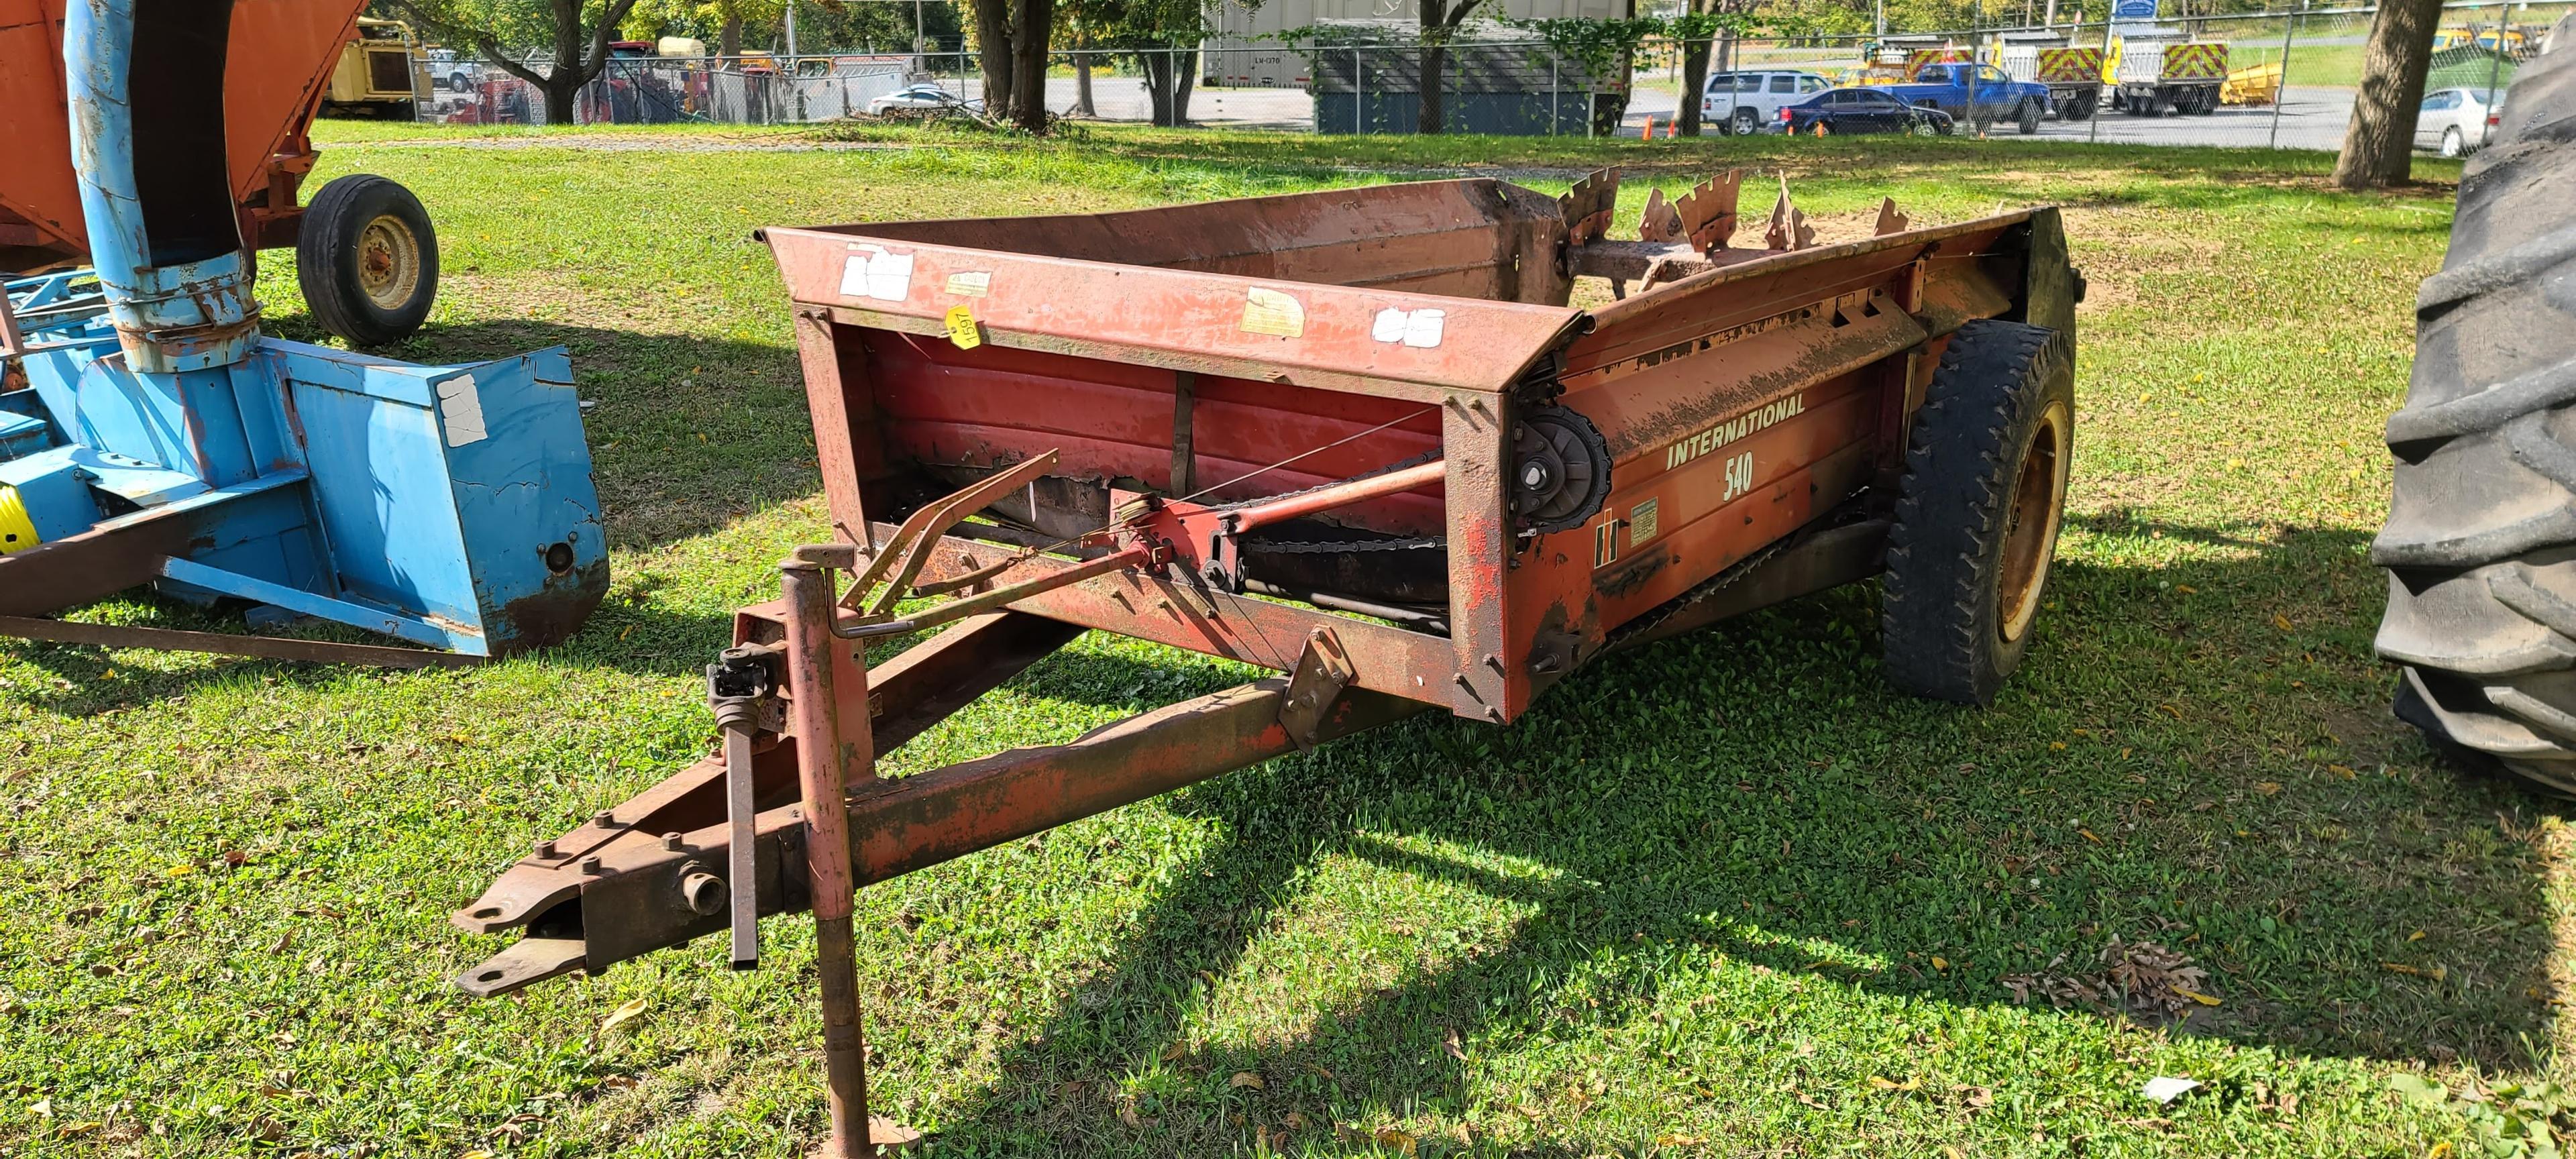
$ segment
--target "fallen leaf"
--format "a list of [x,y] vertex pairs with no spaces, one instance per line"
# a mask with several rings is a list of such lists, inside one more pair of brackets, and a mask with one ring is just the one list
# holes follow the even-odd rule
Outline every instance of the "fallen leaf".
[[2416,967],[2400,963],[2382,962],[2383,967],[2391,972],[2413,976],[2421,976],[2424,972]]
[[1412,1156],[1416,1154],[1418,1143],[1416,1137],[1403,1131],[1392,1128],[1384,1128],[1375,1132],[1374,1139],[1380,1145],[1395,1148],[1401,1155]]
[[890,1119],[881,1116],[871,1115],[868,1122],[869,1142],[873,1148],[900,1148],[919,1141],[922,1137],[921,1133]]
[[1228,1081],[1229,1088],[1241,1088],[1266,1089],[1266,1083],[1259,1074],[1249,1071],[1232,1073]]
[[1545,1117],[1544,1111],[1521,1103],[1513,1108],[1525,1117],[1533,1121],[1537,1121]]
[[2277,629],[2287,632],[2294,630],[2294,625],[2286,616],[2276,613],[2273,617],[2273,622]]
[[1187,1047],[1185,1043],[1175,1042],[1166,1047],[1159,1055],[1161,1061],[1167,1062],[1176,1061],[1187,1054]]
[[53,1108],[49,1098],[41,1099],[30,1106],[30,1112],[38,1118],[50,1118],[53,1113]]
[[166,877],[176,878],[193,874],[198,871],[198,867],[192,863],[181,863],[170,867],[164,871]]
[[1458,1033],[1453,1029],[1447,1030],[1443,1045],[1444,1051],[1450,1056],[1463,1062],[1466,1058]]
[[1662,1146],[1679,1147],[1696,1147],[1705,1143],[1705,1137],[1693,1135],[1668,1134],[1658,1138],[1657,1143]]
[[291,946],[293,937],[292,930],[281,932],[280,937],[267,949],[270,954],[282,954]]
[[1141,1128],[1144,1124],[1131,1105],[1122,1105],[1117,1112],[1117,1116],[1121,1123],[1131,1128]]
[[2410,942],[2419,941],[2426,937],[2425,931],[2419,929],[2412,932],[2406,940]]
[[1992,1088],[1980,1086],[1967,1086],[1960,1089],[1963,1102],[1970,1107],[1979,1108],[1991,1107],[1993,1100]]
[[2163,703],[2158,705],[2158,709],[2167,713],[2178,720],[2183,718],[2182,712],[2174,705],[2170,703]]
[[58,1130],[58,1137],[66,1138],[83,1135],[96,1131],[104,1125],[98,1121],[83,1120],[65,1124]]
[[600,1033],[604,1034],[619,1025],[643,1014],[649,1005],[647,999],[639,997],[616,1007],[600,1026]]
[[1930,960],[1933,967],[1937,970],[1945,971],[1949,969],[1949,962],[1941,956],[1935,955]]
[[2186,988],[2176,987],[2175,992],[2204,1006],[2214,1007],[2221,1004],[2221,1000],[2214,996]]
[[2346,779],[2354,779],[2357,775],[2356,770],[2340,764],[2328,764],[2328,770]]
[[2254,787],[2259,794],[2267,796],[2275,795],[2281,792],[2284,786],[2278,782],[2267,781],[2257,783]]
[[1282,1117],[1282,1124],[1290,1130],[1301,1131],[1306,1129],[1307,1121],[1301,1112],[1291,1111]]
[[463,1153],[457,1159],[496,1159],[495,1154],[488,1150],[477,1149]]
[[2173,591],[2182,594],[2196,594],[2197,589],[2191,585],[2178,583],[2174,585]]
[[2439,1141],[2426,1152],[2426,1159],[2449,1159],[2454,1153],[2453,1145],[2447,1141]]
[[1912,1091],[1921,1089],[1921,1081],[1917,1078],[1911,1078],[1901,1083],[1873,1074],[1868,1081],[1876,1089],[1887,1091]]
[[2103,842],[2101,838],[2088,829],[2083,828],[2079,828],[2078,832],[2087,839],[2097,844],[2102,844]]

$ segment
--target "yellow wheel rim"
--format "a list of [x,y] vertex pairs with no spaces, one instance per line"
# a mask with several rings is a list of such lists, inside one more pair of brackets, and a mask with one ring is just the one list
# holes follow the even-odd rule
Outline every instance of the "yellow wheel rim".
[[419,239],[408,224],[389,213],[370,220],[361,232],[358,241],[358,276],[361,290],[380,310],[397,311],[407,304],[416,293],[422,276],[422,249]]
[[2023,451],[2021,470],[2010,497],[1999,587],[1999,633],[2006,642],[2020,640],[2034,620],[2059,531],[2068,476],[2071,410],[2067,402],[2052,402],[2041,417]]

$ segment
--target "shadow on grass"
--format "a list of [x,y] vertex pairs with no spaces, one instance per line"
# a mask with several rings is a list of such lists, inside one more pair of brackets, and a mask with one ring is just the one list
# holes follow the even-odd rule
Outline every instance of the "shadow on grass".
[[[2086,532],[2201,539],[2252,549],[2244,559],[2150,569],[2061,564],[2040,641],[2000,703],[1981,712],[1890,696],[1876,669],[1875,585],[1831,593],[1611,660],[1556,689],[1510,730],[1424,717],[1173,794],[1160,806],[1214,823],[1215,846],[1180,865],[1079,991],[1000,1053],[1001,1080],[969,1105],[943,1109],[945,1141],[1188,1155],[1235,1147],[1294,1109],[1314,1123],[1420,1110],[1459,1115],[1495,1096],[1473,1088],[1449,1036],[1508,1050],[1566,1029],[1602,1036],[1656,1012],[1662,979],[1734,962],[1871,994],[1983,1007],[2012,1004],[2008,975],[2095,976],[2109,940],[2160,942],[2205,965],[2220,1005],[2191,1011],[2173,1031],[2320,1055],[2534,1066],[2545,1035],[2550,916],[2532,836],[2552,804],[2444,770],[2384,709],[2387,678],[2366,653],[2378,584],[2355,532],[2181,527],[2111,515]],[[1498,899],[1525,914],[1494,944],[1447,949],[1427,939],[1388,987],[1313,1002],[1283,1042],[1168,1049],[1207,978],[1225,979],[1275,923],[1297,921],[1326,861],[1374,866]],[[1157,1056],[1191,1091],[1143,1100],[1148,1132],[1119,1128],[1112,1094]],[[2271,610],[2285,597],[2317,627],[2285,633]],[[1547,869],[1509,876],[1483,866],[1498,855]],[[2115,999],[2064,1017],[2126,1019]],[[1224,1075],[1265,1075],[1261,1090],[1226,1089]],[[1574,1141],[1542,1141],[1529,1154],[1584,1153]]]

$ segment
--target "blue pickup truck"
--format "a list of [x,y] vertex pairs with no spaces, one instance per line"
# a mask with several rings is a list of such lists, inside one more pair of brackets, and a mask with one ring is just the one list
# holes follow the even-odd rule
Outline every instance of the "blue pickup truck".
[[2045,85],[2014,80],[1992,65],[1965,63],[1935,63],[1922,66],[1911,83],[1887,86],[1880,90],[1910,105],[1935,108],[1960,122],[1981,128],[1997,122],[2014,122],[2023,134],[2035,134],[2048,110],[2051,91]]

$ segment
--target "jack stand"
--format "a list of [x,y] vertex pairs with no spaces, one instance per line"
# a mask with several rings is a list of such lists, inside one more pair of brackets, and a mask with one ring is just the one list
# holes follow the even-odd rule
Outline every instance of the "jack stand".
[[[833,545],[799,548],[781,567],[785,608],[790,730],[796,741],[823,1018],[830,1135],[814,1153],[818,1159],[867,1159],[881,1146],[899,1146],[918,1140],[919,1134],[868,1113],[854,938],[855,877],[852,867],[847,802],[849,784],[873,780],[873,738],[867,713],[868,680],[863,643],[842,639],[835,629],[837,595],[832,572],[856,567],[855,547]],[[856,722],[846,736],[839,727],[840,721]]]

